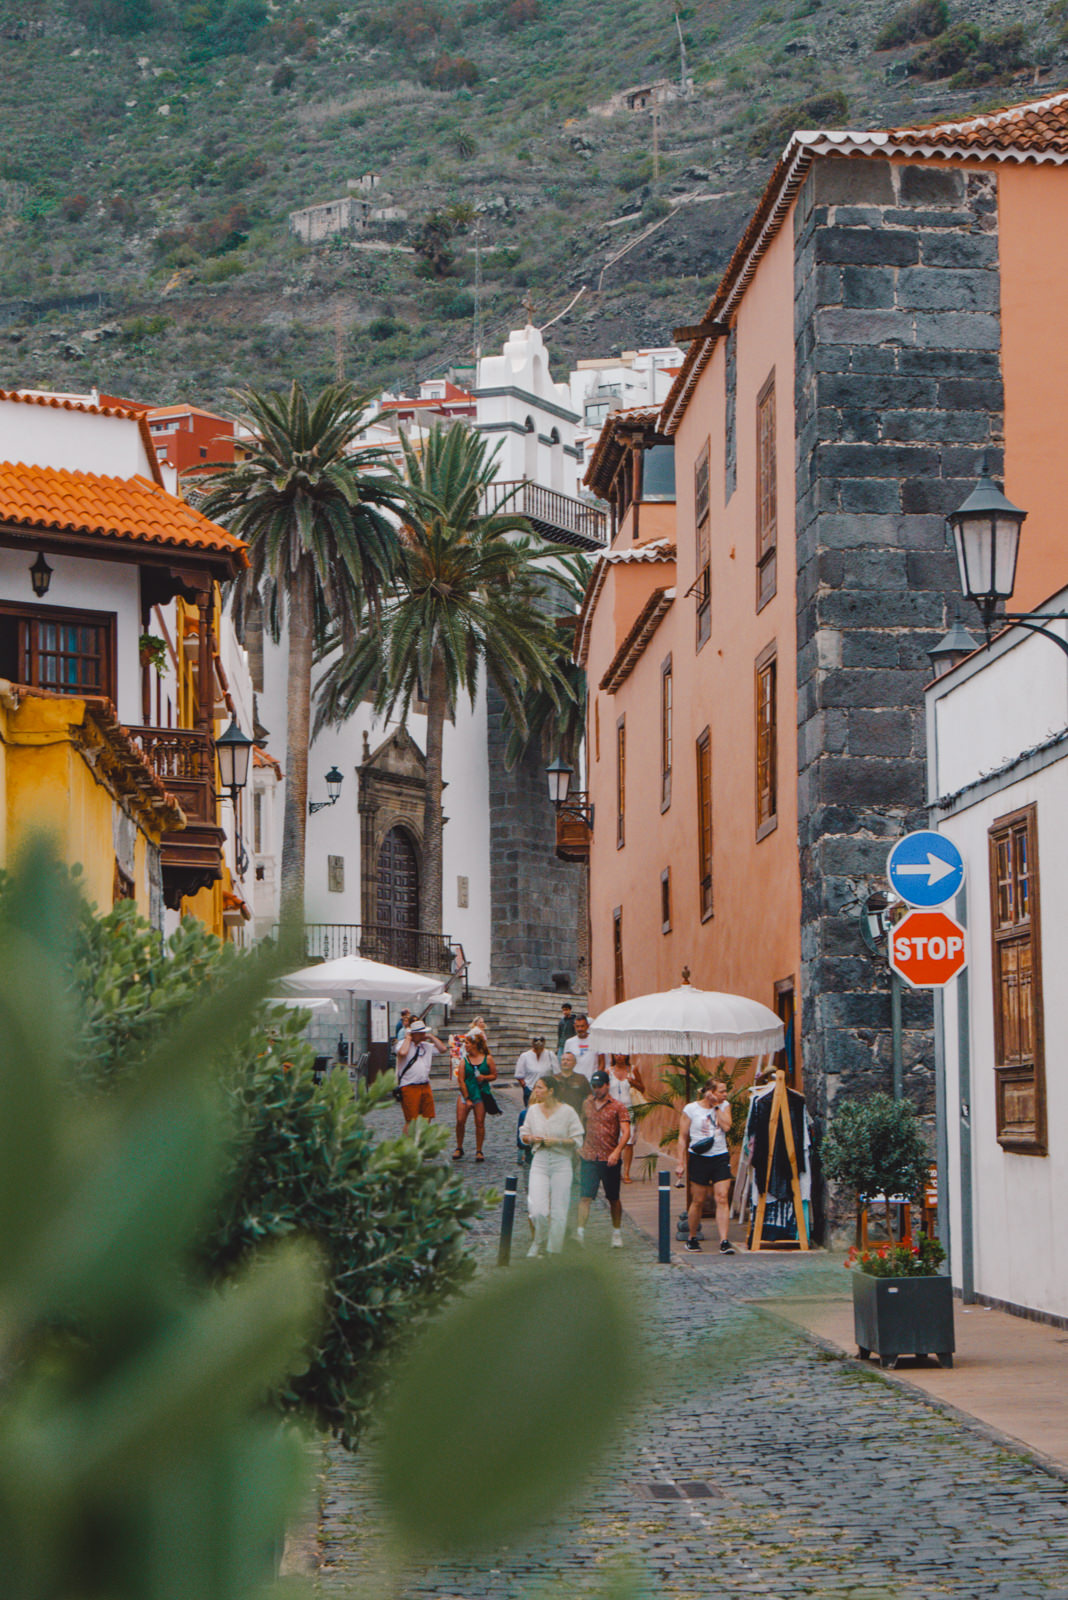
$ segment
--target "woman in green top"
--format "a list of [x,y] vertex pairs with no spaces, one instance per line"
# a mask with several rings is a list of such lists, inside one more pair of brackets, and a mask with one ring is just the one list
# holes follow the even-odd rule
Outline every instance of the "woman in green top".
[[485,1131],[486,1107],[483,1098],[483,1091],[497,1076],[497,1070],[484,1033],[473,1027],[464,1037],[461,1055],[455,1073],[458,1088],[455,1161],[463,1157],[464,1133],[468,1114],[473,1111],[476,1141],[476,1162],[484,1162],[483,1147]]

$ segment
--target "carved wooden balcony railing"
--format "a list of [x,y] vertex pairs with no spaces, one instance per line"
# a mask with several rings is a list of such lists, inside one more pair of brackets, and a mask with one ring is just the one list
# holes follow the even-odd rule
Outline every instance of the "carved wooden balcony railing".
[[528,479],[495,482],[488,491],[486,507],[488,513],[498,510],[511,510],[527,518],[538,533],[551,542],[569,544],[584,549],[601,549],[609,543],[609,515],[607,509],[545,487]]
[[130,727],[129,734],[169,790],[179,802],[186,816],[186,828],[165,834],[160,842],[165,904],[178,910],[181,899],[216,881],[222,875],[224,834],[218,824],[215,797],[214,753],[211,740],[201,730]]
[[588,862],[592,830],[586,816],[576,813],[580,807],[589,812],[589,795],[583,792],[569,794],[567,805],[556,812],[556,854],[559,859],[580,862]]

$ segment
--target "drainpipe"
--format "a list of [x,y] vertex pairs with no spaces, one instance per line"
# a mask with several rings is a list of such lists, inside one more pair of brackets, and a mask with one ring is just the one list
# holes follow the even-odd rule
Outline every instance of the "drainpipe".
[[[958,1036],[959,1126],[961,1221],[960,1255],[962,1303],[974,1304],[973,1198],[970,1051],[969,971],[966,967],[957,978]],[[967,927],[967,893],[965,884],[957,895],[956,916],[962,927]]]

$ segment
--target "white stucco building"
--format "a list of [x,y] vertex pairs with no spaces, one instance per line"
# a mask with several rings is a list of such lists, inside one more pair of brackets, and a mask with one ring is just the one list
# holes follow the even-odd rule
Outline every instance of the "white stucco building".
[[[1068,1255],[1062,1235],[1068,1204],[1068,1079],[1063,1064],[1068,1026],[1068,989],[1062,980],[1068,951],[1068,829],[1068,662],[1055,644],[1016,626],[936,679],[927,692],[928,779],[932,826],[956,842],[967,865],[962,911],[967,921],[968,968],[943,996],[936,1019],[945,1093],[951,1264],[955,1286],[987,1303],[1068,1319]],[[1067,589],[1039,609],[1068,610]],[[1064,621],[1049,625],[1065,637]]]

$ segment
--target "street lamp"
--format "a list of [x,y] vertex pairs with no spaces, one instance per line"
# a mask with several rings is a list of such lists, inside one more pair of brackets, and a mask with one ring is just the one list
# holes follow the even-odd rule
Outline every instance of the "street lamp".
[[232,714],[231,724],[214,743],[222,788],[228,790],[234,813],[235,839],[235,864],[238,876],[243,877],[248,867],[249,859],[241,835],[238,801],[239,793],[247,785],[251,753],[254,741],[245,735],[236,721],[236,715]]
[[594,816],[594,808],[591,802],[569,802],[568,796],[574,769],[559,756],[545,768],[548,783],[549,797],[557,812],[582,820],[592,833]]
[[47,563],[43,552],[39,552],[36,559],[29,569],[32,588],[35,595],[41,599],[48,591],[52,574],[54,569]]
[[335,764],[325,775],[329,798],[323,801],[315,802],[309,802],[309,814],[314,814],[320,810],[336,804],[339,797],[344,776]]
[[[988,641],[997,604],[1012,597],[1021,528],[1027,513],[1009,502],[991,478],[984,457],[979,482],[964,504],[947,518],[954,539],[963,593],[979,607]],[[1048,638],[1068,656],[1068,640],[1048,627],[1051,621],[1068,621],[1068,612],[1038,612],[1014,613],[1005,611],[996,620],[1018,626]]]
[[927,653],[936,677],[943,675],[954,667],[967,656],[979,648],[978,641],[959,623],[955,623],[939,641]]

